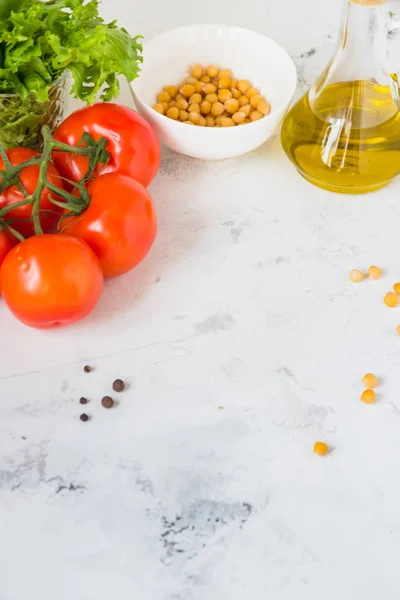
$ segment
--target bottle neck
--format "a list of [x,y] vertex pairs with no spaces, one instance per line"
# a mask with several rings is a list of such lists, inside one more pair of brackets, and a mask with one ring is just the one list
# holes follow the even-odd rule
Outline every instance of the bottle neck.
[[388,75],[387,66],[387,41],[389,13],[386,0],[349,0],[346,6],[342,28],[342,33],[339,45],[338,58],[343,61],[342,76],[346,74],[346,79],[355,79],[373,80],[380,84],[382,79],[386,80]]

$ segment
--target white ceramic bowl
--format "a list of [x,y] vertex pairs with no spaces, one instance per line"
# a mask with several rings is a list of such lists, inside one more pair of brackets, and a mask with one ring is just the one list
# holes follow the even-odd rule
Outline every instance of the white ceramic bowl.
[[[258,147],[270,138],[278,128],[296,89],[297,79],[295,64],[285,50],[266,36],[239,28],[222,25],[192,25],[168,31],[145,43],[143,68],[139,78],[132,85],[134,99],[138,110],[156,131],[161,142],[175,151],[193,157],[206,160],[225,159],[246,153]],[[215,64],[223,68],[231,68],[236,78],[250,80],[254,87],[259,88],[272,107],[271,113],[260,120],[240,127],[216,128],[190,127],[161,115],[152,109],[159,91],[167,84],[176,85],[189,75],[188,70],[191,64],[200,64],[204,65]]]

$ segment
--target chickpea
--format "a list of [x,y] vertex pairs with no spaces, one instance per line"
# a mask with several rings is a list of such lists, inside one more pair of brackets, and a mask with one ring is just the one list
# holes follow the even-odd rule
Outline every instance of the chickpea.
[[189,112],[195,112],[199,114],[200,114],[200,105],[197,103],[192,103],[194,104],[189,104]]
[[238,82],[239,81],[235,78],[231,78],[231,84],[232,88],[237,88]]
[[153,110],[161,114],[164,114],[164,108],[162,104],[158,103],[153,106]]
[[246,94],[247,90],[251,88],[251,83],[247,80],[240,80],[237,86],[240,92],[242,92],[242,94]]
[[200,110],[201,114],[206,115],[208,115],[211,111],[212,105],[209,101],[205,100],[200,104]]
[[384,300],[384,302],[388,307],[393,308],[397,306],[399,300],[397,295],[393,292],[389,292],[385,295]]
[[165,91],[170,95],[171,99],[174,99],[178,91],[178,89],[176,86],[172,85],[168,85],[164,87],[164,91]]
[[188,120],[183,122],[182,123],[182,124],[189,125],[193,126],[194,124],[194,123]]
[[219,78],[218,87],[220,89],[229,89],[231,86],[231,81],[229,77],[221,77]]
[[165,114],[169,108],[169,103],[167,102],[162,102],[160,103],[163,107],[164,111]]
[[226,117],[222,117],[221,120],[221,126],[224,127],[229,127],[234,126],[234,122],[233,122],[232,118]]
[[200,119],[198,125],[202,127],[205,127],[206,125],[206,121],[205,117],[201,116],[200,115]]
[[353,269],[350,273],[350,280],[355,283],[358,283],[364,280],[366,278],[365,277],[364,273],[357,269]]
[[224,113],[225,109],[225,105],[219,102],[215,102],[212,106],[211,111],[212,115],[216,117],[220,116]]
[[229,79],[231,79],[232,75],[232,73],[231,69],[221,69],[218,74],[218,76],[220,79],[225,77]]
[[179,91],[175,96],[175,101],[178,101],[184,99],[184,97]]
[[218,97],[216,93],[210,93],[205,96],[205,100],[213,104],[216,102],[218,102]]
[[189,105],[187,101],[183,98],[176,102],[176,107],[180,110],[187,110],[187,109]]
[[194,85],[190,84],[184,84],[180,89],[180,93],[184,96],[182,97],[188,98],[192,96],[195,92],[195,88]]
[[250,119],[253,123],[254,122],[258,120],[262,119],[263,115],[257,111],[253,111],[250,115]]
[[199,104],[202,102],[202,98],[201,94],[197,93],[194,93],[189,99],[189,105],[194,104]]
[[172,118],[170,119],[177,120],[179,117],[179,109],[178,109],[175,107],[171,107],[167,112],[167,117]]
[[208,115],[205,117],[206,121],[206,127],[214,127],[215,125],[215,121],[213,117],[209,115]]
[[246,116],[244,112],[235,112],[232,116],[232,120],[236,126],[237,125],[243,123],[244,123]]
[[364,384],[366,388],[371,389],[375,388],[378,384],[378,380],[376,376],[372,373],[367,373],[363,378],[362,383]]
[[193,85],[199,80],[195,77],[191,77],[193,76],[189,77],[185,80],[186,85],[187,84]]
[[257,94],[259,95],[259,90],[255,88],[251,87],[247,89],[246,94],[250,100],[255,94]]
[[169,102],[169,107],[175,107],[176,105],[176,101],[172,100]]
[[326,443],[319,441],[317,442],[315,442],[313,449],[314,453],[320,456],[322,456],[326,455],[329,451],[328,445]]
[[188,112],[185,110],[180,110],[179,113],[179,117],[180,121],[184,122],[188,120],[189,116]]
[[239,104],[241,107],[246,105],[251,103],[249,99],[246,95],[242,95],[239,99]]
[[199,65],[196,65],[192,66],[191,71],[191,76],[195,77],[196,79],[200,79],[203,75],[204,74],[204,70],[202,66],[198,64]]
[[217,89],[212,83],[208,83],[203,85],[203,93],[206,95],[213,93],[214,93],[218,90]]
[[262,99],[260,95],[258,94],[254,94],[254,95],[250,97],[250,103],[254,109],[257,109],[257,107],[259,103]]
[[196,92],[197,93],[202,93],[202,89],[204,84],[200,81],[198,81],[194,84]]
[[205,83],[210,83],[211,79],[209,75],[204,75],[200,78],[200,82]]
[[394,292],[398,295],[400,295],[400,283],[397,283],[393,285]]
[[232,97],[232,93],[230,90],[226,89],[220,89],[218,92],[218,100],[222,103],[224,103]]
[[163,102],[167,102],[168,104],[171,100],[171,97],[169,93],[165,91],[163,91],[158,94],[157,99],[159,103]]
[[376,394],[374,390],[370,389],[366,389],[361,395],[361,401],[367,404],[371,404],[375,402],[376,398]]
[[271,105],[270,107],[269,103],[264,100],[261,100],[256,107],[258,112],[265,116],[265,115],[269,114],[271,110]]
[[241,92],[236,88],[234,87],[233,86],[231,90],[233,98],[237,99],[239,100],[242,96]]
[[215,122],[215,126],[217,127],[221,127],[222,116],[218,116],[217,118],[216,116]]
[[237,99],[231,98],[226,101],[225,104],[226,111],[231,115],[238,111],[239,109],[239,103]]
[[200,113],[195,112],[191,111],[190,113],[189,111],[189,115],[188,119],[194,124],[198,124],[200,120]]
[[218,67],[214,65],[209,65],[206,70],[206,74],[211,78],[215,78],[217,77],[219,73],[219,69]]
[[249,119],[247,116],[244,122],[244,124],[251,123],[250,117]]
[[368,275],[370,279],[374,279],[375,280],[379,279],[382,275],[382,271],[379,267],[375,266],[370,266],[368,270]]

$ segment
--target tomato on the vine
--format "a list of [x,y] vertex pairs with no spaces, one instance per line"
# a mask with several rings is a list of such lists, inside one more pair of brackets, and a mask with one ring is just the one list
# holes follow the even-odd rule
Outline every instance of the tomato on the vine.
[[[14,245],[14,244],[7,232],[3,230],[0,230],[0,268],[6,256],[10,251]],[[0,294],[1,292],[1,279],[0,281]]]
[[[84,132],[89,133],[96,141],[103,137],[107,139],[107,149],[110,154],[110,159],[107,165],[100,170],[101,174],[119,172],[133,178],[147,187],[156,175],[160,164],[160,147],[156,134],[149,124],[137,113],[130,108],[112,103],[99,103],[76,111],[67,117],[56,130],[54,136],[57,141],[73,146],[78,146]],[[53,161],[62,176],[73,181],[80,181],[88,171],[88,158],[77,154],[73,155],[55,150],[53,154]]]
[[60,222],[60,226],[66,234],[75,236],[85,241],[99,259],[105,276],[110,277],[120,275],[130,270],[143,260],[149,251],[155,239],[157,228],[157,221],[155,209],[150,195],[144,187],[132,178],[116,173],[98,176],[88,187],[90,203],[87,209],[81,215],[68,217]]
[[95,307],[102,291],[104,279],[99,261],[90,248],[82,241],[70,236],[55,234],[46,234],[32,237],[19,244],[6,255],[0,271],[0,283],[4,300],[11,311],[20,321],[32,327],[44,328],[73,323],[87,316]]
[[[4,221],[11,221],[10,226],[18,232],[25,238],[34,235],[34,226],[31,220],[32,216],[32,204],[27,203],[10,210],[4,215]],[[61,209],[50,201],[49,196],[56,198],[46,187],[41,194],[39,210],[39,219],[43,232],[47,233],[54,230],[58,221]],[[19,176],[22,185],[28,195],[32,195],[37,187],[39,176],[39,165],[33,165],[23,169]],[[24,194],[16,185],[12,185],[4,190],[0,195],[0,210],[7,206],[15,204],[24,200]],[[21,163],[39,155],[39,153],[29,149],[19,147],[10,149],[6,151],[7,156],[13,166],[19,165]],[[49,163],[47,174],[48,180],[54,185],[60,188],[64,188],[58,172],[52,163]],[[0,156],[0,170],[4,171],[5,167],[3,159]]]

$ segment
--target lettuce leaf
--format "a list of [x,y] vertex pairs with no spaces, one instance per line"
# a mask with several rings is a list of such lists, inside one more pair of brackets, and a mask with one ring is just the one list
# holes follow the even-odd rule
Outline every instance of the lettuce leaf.
[[52,84],[67,70],[71,72],[74,80],[71,91],[75,97],[91,104],[99,97],[107,102],[116,98],[119,92],[118,76],[122,75],[130,82],[138,76],[142,55],[141,36],[131,37],[126,30],[117,26],[116,22],[105,23],[98,13],[99,0],[50,0],[46,2],[39,0],[0,0],[0,93],[16,94],[23,99],[30,95],[35,95],[40,102],[46,101]]

